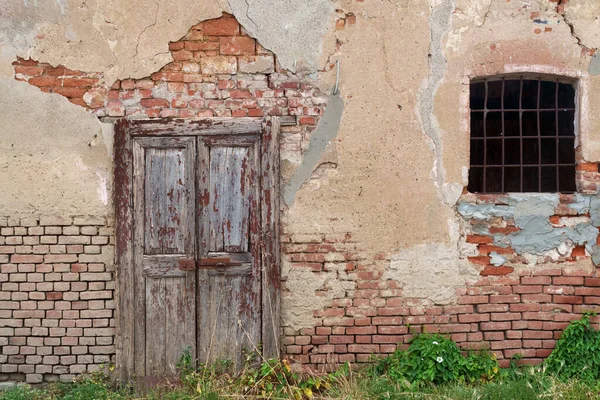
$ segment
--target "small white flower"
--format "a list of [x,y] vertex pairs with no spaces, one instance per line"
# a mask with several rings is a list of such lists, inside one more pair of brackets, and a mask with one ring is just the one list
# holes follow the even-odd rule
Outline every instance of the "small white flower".
[[442,363],[443,362],[443,358],[441,357],[437,357],[436,361],[439,363]]
[[436,341],[433,341],[432,344],[436,345],[440,344]]

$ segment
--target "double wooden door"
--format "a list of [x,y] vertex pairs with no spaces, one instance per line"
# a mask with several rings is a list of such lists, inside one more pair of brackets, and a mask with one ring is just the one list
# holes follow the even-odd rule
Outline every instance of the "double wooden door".
[[176,374],[176,366],[183,353],[188,352],[192,360],[207,364],[221,358],[229,360],[237,367],[241,364],[243,350],[258,351],[266,340],[272,348],[278,333],[271,334],[267,330],[279,328],[264,326],[274,321],[272,316],[266,319],[264,309],[268,307],[266,314],[271,315],[277,299],[273,295],[272,279],[265,274],[272,271],[277,259],[264,253],[273,251],[274,232],[264,232],[277,227],[272,222],[272,210],[266,213],[274,187],[270,179],[273,169],[270,151],[272,136],[263,124],[257,129],[212,122],[209,127],[182,122],[180,126],[171,126],[150,130],[157,122],[148,122],[127,138],[131,150],[130,221],[132,288],[119,286],[119,291],[132,290],[129,294],[120,293],[120,299],[132,300],[132,322],[133,374],[140,376],[166,376]]

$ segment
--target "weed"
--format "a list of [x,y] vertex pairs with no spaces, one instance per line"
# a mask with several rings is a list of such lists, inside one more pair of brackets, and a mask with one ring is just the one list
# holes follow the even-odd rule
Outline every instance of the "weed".
[[399,349],[390,356],[383,359],[373,368],[374,375],[385,375],[392,380],[405,383],[408,387],[429,384],[443,384],[451,382],[463,381],[467,382],[490,381],[498,372],[498,363],[494,355],[484,350],[468,353],[466,357],[462,355],[460,350],[455,343],[448,338],[438,334],[418,334],[413,339],[408,350],[404,351]]
[[553,373],[564,379],[569,379],[576,378],[588,383],[593,383],[597,381],[600,375],[600,332],[593,329],[590,324],[590,318],[591,314],[585,313],[580,320],[572,321],[562,334],[556,345],[555,349],[545,361],[548,372]]

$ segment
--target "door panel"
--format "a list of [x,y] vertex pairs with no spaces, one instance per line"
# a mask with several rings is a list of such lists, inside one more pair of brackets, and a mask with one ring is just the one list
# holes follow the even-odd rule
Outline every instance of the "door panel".
[[198,274],[198,349],[199,361],[204,363],[220,359],[230,359],[235,367],[239,367],[243,359],[242,349],[254,350],[258,348],[261,333],[260,260],[258,233],[259,211],[257,206],[258,190],[259,141],[257,136],[220,137],[200,138],[199,147],[199,173],[201,208],[199,224],[200,230],[200,258]]
[[196,334],[196,307],[195,302],[196,278],[193,266],[196,253],[195,214],[195,166],[196,150],[195,137],[155,137],[151,138],[135,138],[133,145],[134,167],[134,252],[136,300],[135,329],[136,374],[143,376],[147,375],[160,376],[176,374],[175,366],[186,347],[195,356]]
[[215,146],[210,149],[210,185],[209,190],[211,197],[209,205],[213,211],[208,213],[210,226],[209,247],[210,251],[231,252],[248,252],[248,227],[249,197],[243,195],[250,186],[250,174],[246,173],[249,149],[245,147],[235,147]]

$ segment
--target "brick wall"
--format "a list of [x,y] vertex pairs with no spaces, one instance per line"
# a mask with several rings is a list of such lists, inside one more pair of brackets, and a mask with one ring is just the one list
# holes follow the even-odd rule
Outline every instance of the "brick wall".
[[131,116],[192,118],[205,117],[261,117],[266,115],[287,117],[287,124],[282,129],[281,157],[299,164],[302,152],[308,145],[310,135],[323,111],[327,98],[310,80],[280,69],[275,56],[246,34],[244,30],[232,16],[225,14],[221,18],[205,21],[192,27],[188,33],[178,41],[168,44],[174,60],[147,78],[117,81],[110,87],[104,84],[103,74],[74,71],[64,67],[19,58],[14,62],[15,78],[38,87],[43,91],[64,96],[73,103],[84,107],[99,117],[116,117]]
[[103,218],[75,217],[71,218],[0,218],[0,347],[0,380],[23,380],[34,383],[71,380],[75,374],[94,371],[100,368],[101,364],[114,361],[114,300],[112,224]]
[[[507,366],[511,357],[517,354],[523,355],[522,363],[538,363],[549,355],[561,333],[571,320],[578,318],[585,311],[598,311],[600,303],[600,275],[597,271],[566,268],[564,264],[545,265],[504,276],[483,276],[476,282],[458,290],[456,304],[440,306],[423,299],[413,299],[403,296],[401,287],[394,280],[382,280],[383,270],[376,261],[365,259],[356,254],[356,246],[350,235],[334,237],[326,235],[287,235],[284,244],[285,257],[291,268],[303,268],[320,275],[336,270],[338,280],[347,284],[344,294],[332,300],[331,305],[314,313],[315,326],[298,330],[288,327],[284,328],[284,352],[296,361],[319,368],[326,368],[338,362],[368,362],[373,354],[390,354],[400,345],[406,345],[414,332],[439,332],[447,334],[463,348],[489,348],[497,355],[502,366]],[[579,253],[572,258],[581,257]]]
[[[463,347],[490,346],[505,366],[512,355],[522,353],[525,362],[536,363],[549,354],[566,323],[588,309],[595,309],[600,299],[600,279],[593,270],[574,270],[565,266],[590,259],[583,245],[575,245],[567,253],[524,271],[509,266],[492,266],[489,253],[495,252],[509,258],[509,263],[523,261],[511,248],[494,246],[490,236],[470,232],[471,221],[466,221],[464,238],[475,252],[465,256],[480,273],[482,278],[458,291],[456,304],[440,306],[423,299],[407,298],[396,281],[380,279],[390,264],[389,254],[368,258],[350,234],[283,235],[283,260],[291,268],[301,268],[314,274],[331,276],[342,288],[327,307],[314,311],[314,327],[297,330],[284,325],[284,352],[297,361],[320,368],[336,362],[367,362],[373,353],[391,353],[399,343],[406,344],[414,331],[438,331],[447,333]],[[182,39],[169,45],[174,60],[147,78],[117,81],[108,88],[101,73],[88,73],[20,58],[14,63],[15,78],[61,96],[101,117],[143,116],[148,117],[233,117],[277,115],[287,117],[291,126],[282,127],[281,157],[297,165],[326,104],[326,96],[307,79],[279,69],[276,57],[245,33],[233,17],[227,15],[215,20],[205,21],[191,28]],[[80,219],[52,220],[4,221],[0,260],[2,264],[2,340],[1,379],[26,379],[33,382],[68,379],[75,373],[94,370],[113,355],[112,278],[108,258],[113,246],[107,243],[112,229],[102,221],[80,225]],[[598,192],[598,164],[585,162],[578,151],[577,183],[579,192],[591,195]],[[589,213],[571,208],[574,197],[564,196],[550,221],[557,229],[589,217]],[[510,218],[484,221],[492,235],[509,234],[517,229]],[[476,196],[470,201],[502,205],[499,197]],[[348,14],[337,22],[338,30],[355,19]],[[326,285],[308,296],[325,296],[331,289]],[[108,256],[101,262],[93,261],[97,251]],[[288,295],[284,280],[282,296]]]
[[[328,274],[341,283],[345,290],[336,292],[330,306],[314,312],[314,327],[297,330],[284,326],[284,351],[298,362],[322,369],[341,362],[369,362],[372,353],[389,354],[399,345],[405,346],[415,332],[445,332],[463,348],[488,348],[496,354],[502,366],[507,366],[513,356],[520,354],[524,363],[538,363],[549,355],[561,333],[571,320],[579,318],[584,311],[600,312],[600,273],[590,258],[600,240],[597,231],[591,242],[575,243],[566,240],[560,252],[555,249],[532,258],[518,253],[510,246],[497,243],[510,243],[510,235],[520,231],[512,217],[490,214],[475,218],[471,215],[461,215],[461,241],[466,249],[461,256],[481,275],[477,281],[457,290],[455,303],[448,305],[437,305],[426,299],[409,298],[403,294],[401,286],[395,281],[381,279],[390,264],[389,255],[381,254],[368,259],[358,243],[354,242],[351,235],[285,235],[283,245],[283,260],[289,267],[308,270],[318,275]],[[548,216],[549,227],[559,232],[575,227],[597,229],[590,214],[592,198],[597,197],[600,178],[597,164],[584,161],[578,147],[576,175],[578,194],[560,195],[553,215]],[[490,205],[510,216],[516,204],[528,196],[485,195],[465,193],[458,203],[477,205],[483,210]],[[507,259],[503,265],[497,266],[492,264],[492,252]],[[326,284],[313,295],[322,296],[333,293]]]

